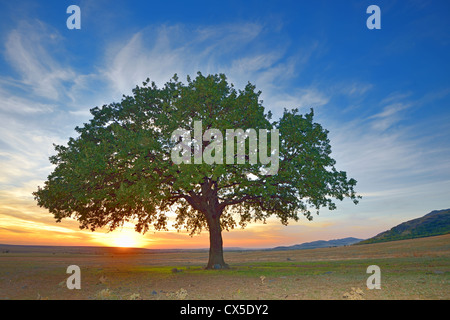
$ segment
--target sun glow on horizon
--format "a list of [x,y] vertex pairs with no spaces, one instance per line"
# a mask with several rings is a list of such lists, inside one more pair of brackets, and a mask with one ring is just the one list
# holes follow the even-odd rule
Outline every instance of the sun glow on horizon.
[[139,248],[143,248],[147,246],[150,240],[143,235],[139,233],[134,230],[134,225],[129,223],[125,223],[123,227],[120,229],[109,232],[103,233],[92,234],[95,242],[111,247],[115,247],[132,248],[130,247]]
[[113,241],[114,245],[118,247],[137,247],[139,246],[137,241],[136,240],[131,234],[125,233],[126,234],[121,234],[114,238]]

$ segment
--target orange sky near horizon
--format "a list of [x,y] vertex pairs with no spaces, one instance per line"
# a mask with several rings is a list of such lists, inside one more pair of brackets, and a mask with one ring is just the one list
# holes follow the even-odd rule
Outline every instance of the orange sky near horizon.
[[[114,246],[167,249],[172,248],[209,248],[209,231],[205,230],[199,235],[190,236],[185,230],[178,231],[170,227],[172,223],[169,219],[169,231],[155,231],[151,230],[144,235],[134,232],[134,224],[128,223],[121,228],[112,232],[104,230],[98,230],[94,232],[87,230],[80,230],[78,222],[73,219],[66,219],[59,223],[54,220],[53,215],[45,209],[38,207],[31,193],[36,187],[33,182],[24,187],[0,191],[0,244],[32,245],[96,246]],[[288,226],[283,226],[278,220],[270,218],[266,224],[260,223],[249,223],[245,229],[238,227],[228,232],[223,230],[224,247],[261,248],[267,248],[282,245],[289,245],[318,240],[327,240],[348,237],[366,238],[377,233],[371,225],[348,225],[348,222],[340,221],[339,213],[325,210],[318,216],[314,216],[314,221],[307,221],[304,217],[297,222],[292,221]]]
[[[190,237],[186,230],[177,231],[171,227],[174,220],[169,216],[168,231],[150,231],[143,235],[134,231],[134,226],[130,223],[115,231],[98,230],[94,232],[79,229],[79,223],[73,219],[65,219],[57,224],[52,214],[45,209],[38,206],[31,193],[44,181],[31,180],[18,187],[11,187],[7,189],[0,189],[0,244],[35,245],[94,246],[117,246],[162,249],[184,249],[209,248],[209,235],[206,229],[201,234]],[[388,217],[378,214],[379,206],[373,205],[372,199],[377,199],[380,195],[367,193],[362,193],[364,203],[356,206],[348,198],[342,202],[337,202],[338,209],[333,211],[322,209],[319,215],[313,215],[313,222],[301,216],[298,222],[290,220],[288,226],[283,226],[276,218],[269,218],[266,224],[260,223],[249,223],[245,229],[238,227],[228,232],[223,230],[223,247],[262,248],[291,245],[320,240],[327,240],[351,237],[364,239],[369,238],[398,224],[410,219],[422,216],[428,212],[419,208],[418,212],[407,216],[400,215]]]

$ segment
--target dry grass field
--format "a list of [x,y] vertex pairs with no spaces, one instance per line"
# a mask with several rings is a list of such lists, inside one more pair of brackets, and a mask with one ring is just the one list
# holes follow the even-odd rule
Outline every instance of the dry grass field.
[[[231,251],[224,254],[231,268],[227,270],[204,270],[208,252],[147,253],[143,254],[129,253],[124,248],[122,253],[109,252],[93,254],[53,252],[34,252],[28,253],[0,252],[0,300],[47,299],[51,300],[96,299],[129,300],[137,299],[154,300],[181,299],[192,300],[203,299],[263,300],[308,299],[328,300],[351,299],[381,300],[416,299],[426,300],[435,299],[450,300],[450,235],[375,244],[304,250],[278,251]],[[366,272],[368,265],[378,265],[381,270],[381,289],[369,290],[365,283],[369,276]],[[69,265],[79,265],[81,272],[81,289],[68,290],[66,280],[70,275],[65,272]]]

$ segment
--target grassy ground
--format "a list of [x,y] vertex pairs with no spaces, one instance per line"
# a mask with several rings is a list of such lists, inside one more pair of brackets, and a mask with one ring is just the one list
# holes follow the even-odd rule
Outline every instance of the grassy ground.
[[[32,253],[28,254],[0,253],[0,299],[149,299],[153,300],[172,299],[372,299],[450,299],[450,235],[384,243],[334,248],[288,251],[244,251],[226,252],[225,259],[232,267],[227,270],[204,270],[203,267],[207,260],[207,252],[186,253],[169,253],[102,255]],[[69,290],[66,286],[66,268],[73,263],[81,268],[81,290]],[[369,276],[366,272],[368,265],[378,265],[381,270],[381,289],[367,290],[366,281]]]

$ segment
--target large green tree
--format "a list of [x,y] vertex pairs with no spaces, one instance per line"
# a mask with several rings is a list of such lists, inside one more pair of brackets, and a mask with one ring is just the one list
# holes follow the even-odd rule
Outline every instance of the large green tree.
[[[74,217],[80,222],[80,228],[93,230],[104,227],[113,230],[129,220],[135,224],[137,232],[145,233],[152,227],[157,230],[167,229],[169,212],[176,212],[174,227],[185,228],[193,235],[205,229],[209,231],[210,241],[208,268],[228,268],[223,257],[222,230],[232,229],[238,225],[244,227],[251,221],[264,221],[271,216],[276,216],[286,226],[290,219],[297,221],[302,214],[312,220],[312,211],[318,212],[321,207],[336,209],[335,199],[351,198],[356,205],[358,197],[354,190],[357,181],[348,178],[346,172],[336,170],[326,130],[319,124],[313,122],[313,111],[302,116],[297,110],[285,111],[280,119],[272,121],[270,112],[266,113],[255,87],[250,83],[241,90],[236,90],[223,74],[205,76],[199,73],[194,80],[188,77],[185,85],[175,76],[160,89],[150,79],[133,89],[132,95],[123,97],[121,102],[91,109],[93,118],[81,127],[75,127],[78,137],[69,139],[67,146],[55,145],[56,154],[49,159],[55,168],[43,186],[33,193],[39,206],[47,208],[59,223],[63,218]],[[203,130],[215,128],[222,132],[228,129],[279,130],[278,170],[269,175],[264,164],[249,161],[250,143],[245,144],[245,161],[238,161],[237,142],[234,151],[235,163],[175,163],[171,154],[181,140],[173,140],[174,130],[181,129],[194,131],[194,121],[202,121]],[[203,150],[216,141],[214,137],[201,141]],[[185,142],[184,147],[195,149],[195,137],[191,143]],[[270,157],[272,139],[267,139]]]

